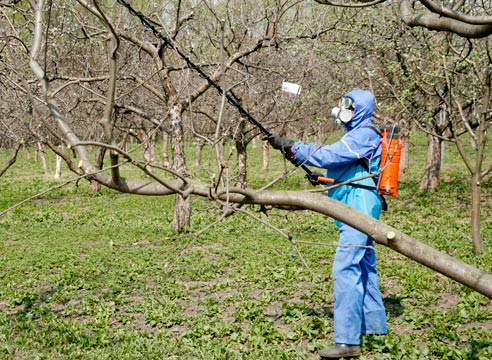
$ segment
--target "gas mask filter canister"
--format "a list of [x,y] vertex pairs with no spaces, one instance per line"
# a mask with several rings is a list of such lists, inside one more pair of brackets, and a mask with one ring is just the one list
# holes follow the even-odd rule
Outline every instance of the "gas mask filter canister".
[[345,97],[344,97],[340,99],[338,107],[334,107],[331,112],[331,116],[336,120],[337,124],[346,124],[352,120],[354,114],[353,107],[353,103],[352,99]]

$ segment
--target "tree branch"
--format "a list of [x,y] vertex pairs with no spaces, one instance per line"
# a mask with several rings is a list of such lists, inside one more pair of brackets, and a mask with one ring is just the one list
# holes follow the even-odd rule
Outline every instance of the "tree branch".
[[[424,244],[392,227],[381,222],[325,195],[321,195],[307,192],[295,191],[257,191],[249,189],[230,188],[228,192],[223,188],[219,188],[215,192],[213,187],[199,182],[190,181],[191,194],[233,203],[244,204],[271,205],[282,207],[292,207],[314,211],[339,220],[361,231],[370,236],[378,243],[388,247],[411,259],[471,288],[492,299],[492,276]],[[173,193],[167,188],[163,188],[160,184],[150,183],[133,184],[127,183],[128,192],[138,190],[142,194],[154,195],[158,193],[162,195]],[[176,186],[181,186],[177,181]]]
[[410,4],[410,1],[406,0],[400,0],[400,10],[401,18],[405,24],[411,27],[424,27],[431,30],[440,31],[445,31],[454,33],[465,38],[482,38],[492,34],[492,24],[479,25],[475,25],[451,18],[442,17],[438,14],[433,13],[425,14],[413,14]]
[[315,0],[317,3],[334,6],[341,7],[359,8],[364,7],[369,7],[388,1],[386,0],[362,0],[351,2],[340,2],[329,0]]
[[419,0],[423,5],[433,13],[465,23],[473,25],[486,25],[490,26],[492,22],[492,16],[487,16],[469,15],[459,12],[454,9],[449,8],[432,0]]
[[0,177],[16,162],[18,153],[22,145],[22,143],[19,143],[16,147],[14,154],[9,160],[5,166],[1,169],[0,170]]

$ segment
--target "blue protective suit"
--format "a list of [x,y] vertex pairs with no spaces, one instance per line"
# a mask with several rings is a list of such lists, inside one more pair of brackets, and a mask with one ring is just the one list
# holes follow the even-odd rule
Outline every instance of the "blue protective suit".
[[[361,340],[361,334],[387,334],[386,315],[378,283],[375,253],[374,249],[355,246],[373,246],[373,240],[363,233],[337,220],[335,222],[339,229],[339,241],[332,268],[335,304],[334,309],[334,337],[335,343],[359,345]],[[354,117],[345,126],[347,131],[340,140],[330,145],[305,144],[297,141],[291,148],[296,160],[311,166],[327,169],[326,176],[341,182],[368,174],[359,160],[363,158],[371,172],[376,172],[379,166],[381,152],[380,137],[378,133],[367,126],[372,124],[372,115],[374,108],[374,95],[366,90],[354,90],[345,95],[354,101]],[[366,186],[364,187],[345,185],[328,190],[329,196],[375,218],[379,218],[382,207],[382,201],[371,178],[354,182]]]

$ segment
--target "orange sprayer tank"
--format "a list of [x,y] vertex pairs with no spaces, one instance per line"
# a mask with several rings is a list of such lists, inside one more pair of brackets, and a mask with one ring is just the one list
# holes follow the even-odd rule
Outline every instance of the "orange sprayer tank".
[[397,125],[391,125],[387,126],[381,126],[382,144],[382,149],[380,167],[383,170],[379,177],[378,188],[380,194],[383,195],[396,196],[398,185],[398,181],[400,158],[401,154],[402,142],[399,136],[398,131],[399,129]]

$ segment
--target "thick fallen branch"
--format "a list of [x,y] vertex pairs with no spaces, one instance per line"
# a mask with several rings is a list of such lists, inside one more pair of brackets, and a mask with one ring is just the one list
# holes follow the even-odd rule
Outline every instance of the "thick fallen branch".
[[[437,250],[382,222],[366,215],[342,203],[332,199],[323,194],[301,191],[258,191],[247,189],[230,188],[227,190],[198,182],[189,182],[186,189],[189,194],[241,204],[247,204],[270,205],[285,208],[296,208],[314,211],[339,220],[369,235],[378,243],[388,247],[407,257],[460,283],[492,299],[492,276],[476,268]],[[152,182],[141,183],[122,181],[115,190],[131,193],[137,192],[143,195],[169,195],[173,193],[168,188]],[[180,188],[182,185],[182,181],[177,181],[169,187]]]

